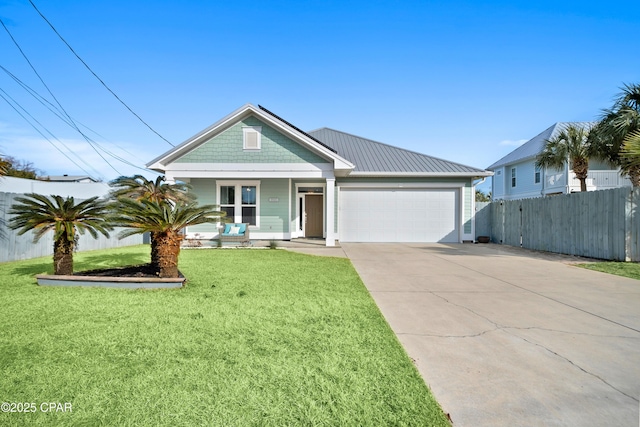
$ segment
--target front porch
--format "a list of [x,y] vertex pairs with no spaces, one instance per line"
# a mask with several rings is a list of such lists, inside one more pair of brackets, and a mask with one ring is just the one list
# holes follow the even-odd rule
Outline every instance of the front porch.
[[[273,241],[282,242],[294,239],[308,239],[316,244],[321,243],[326,246],[335,246],[337,237],[336,228],[336,200],[335,177],[307,178],[259,178],[249,179],[179,178],[175,178],[189,182],[201,203],[217,205],[220,210],[226,212],[228,221],[239,224],[244,223],[249,224],[251,240],[269,242]],[[207,246],[216,246],[221,224],[205,224],[187,228],[186,238]]]

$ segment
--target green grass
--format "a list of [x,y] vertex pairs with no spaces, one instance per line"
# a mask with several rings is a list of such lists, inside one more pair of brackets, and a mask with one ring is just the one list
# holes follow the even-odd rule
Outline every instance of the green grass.
[[602,272],[622,276],[640,280],[640,263],[624,262],[599,262],[597,263],[592,263],[578,264],[579,267]]
[[[38,413],[0,413],[0,425],[237,426],[381,426],[386,425],[449,426],[443,413],[375,305],[348,259],[307,256],[280,250],[186,250],[181,252],[180,269],[189,278],[186,288],[178,290],[134,291],[115,289],[38,287],[33,274],[52,271],[50,258],[0,264],[0,402],[34,402]],[[147,262],[148,246],[126,248],[77,254],[76,270]],[[72,403],[72,413],[41,413],[39,407],[42,402]]]

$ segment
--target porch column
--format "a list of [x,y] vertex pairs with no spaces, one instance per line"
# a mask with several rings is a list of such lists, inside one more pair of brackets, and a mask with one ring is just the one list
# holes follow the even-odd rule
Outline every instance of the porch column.
[[334,213],[335,199],[335,178],[326,178],[326,183],[326,246],[335,246],[335,235],[334,231],[335,227],[335,217]]

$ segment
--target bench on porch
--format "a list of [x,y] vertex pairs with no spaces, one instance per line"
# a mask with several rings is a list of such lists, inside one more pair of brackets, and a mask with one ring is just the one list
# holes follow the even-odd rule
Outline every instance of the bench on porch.
[[239,243],[243,246],[250,243],[250,232],[248,223],[227,223],[223,224],[224,228],[221,228],[219,235],[220,242],[224,243],[228,242]]

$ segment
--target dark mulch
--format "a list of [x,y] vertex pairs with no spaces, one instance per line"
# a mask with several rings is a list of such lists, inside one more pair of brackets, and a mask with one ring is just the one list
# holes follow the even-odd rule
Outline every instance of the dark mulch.
[[74,275],[83,276],[95,276],[118,277],[158,277],[159,273],[158,269],[151,266],[151,264],[144,264],[142,265],[121,267],[119,268],[99,269],[79,272],[75,272]]

